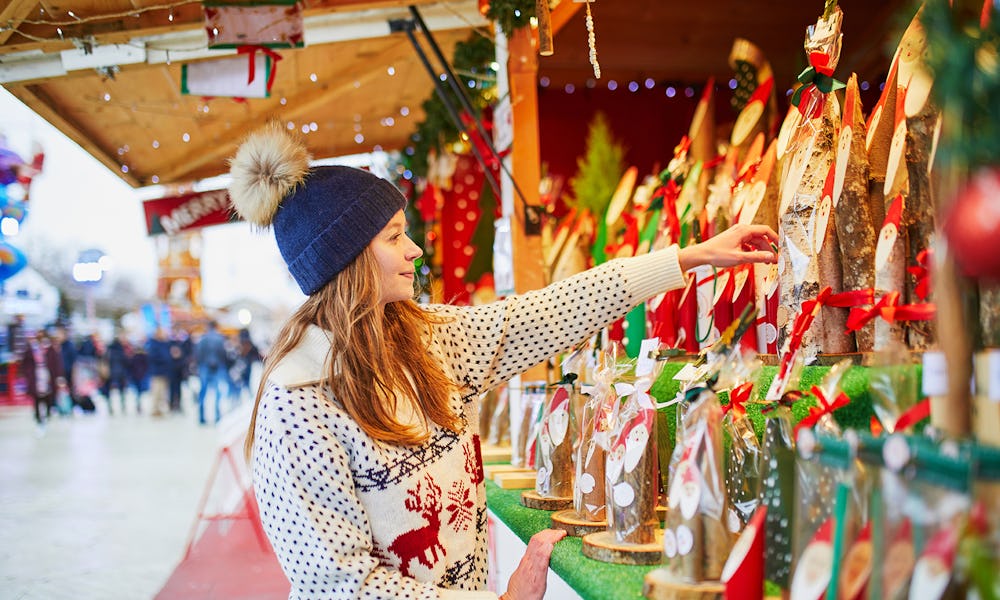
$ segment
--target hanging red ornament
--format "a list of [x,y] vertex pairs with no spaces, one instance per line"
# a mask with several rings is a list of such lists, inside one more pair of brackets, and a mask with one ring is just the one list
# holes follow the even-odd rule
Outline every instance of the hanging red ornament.
[[1000,167],[990,167],[978,171],[968,183],[958,191],[944,219],[944,232],[957,264],[965,275],[978,279],[1000,281]]
[[481,14],[485,16],[489,9],[490,4],[489,0],[478,0],[478,7]]

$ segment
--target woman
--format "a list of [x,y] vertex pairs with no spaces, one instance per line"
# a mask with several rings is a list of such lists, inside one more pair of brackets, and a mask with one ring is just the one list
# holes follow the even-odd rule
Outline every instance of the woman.
[[[422,252],[406,235],[403,197],[391,184],[367,172],[337,165],[308,169],[308,152],[275,123],[247,138],[232,161],[231,199],[237,212],[250,223],[274,229],[277,244],[294,278],[308,298],[286,323],[268,356],[246,444],[265,530],[292,585],[290,598],[496,598],[486,588],[485,496],[477,430],[480,393],[587,338],[650,296],[684,285],[684,271],[700,264],[723,266],[777,259],[769,248],[776,235],[766,227],[736,227],[703,244],[679,250],[674,247],[640,257],[615,261],[539,290],[480,307],[418,306],[414,301],[414,262]],[[506,599],[541,598],[550,554],[563,532],[546,530],[533,537],[507,588]]]

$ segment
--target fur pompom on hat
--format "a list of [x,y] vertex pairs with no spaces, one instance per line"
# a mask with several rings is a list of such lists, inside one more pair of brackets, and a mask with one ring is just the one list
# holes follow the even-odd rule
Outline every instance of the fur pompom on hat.
[[391,183],[367,171],[345,166],[325,166],[309,169],[310,156],[305,147],[276,123],[272,123],[246,138],[230,162],[232,180],[229,191],[234,211],[247,221],[258,226],[273,228],[278,247],[292,275],[304,293],[310,295],[318,291],[361,253],[396,213],[405,207],[405,198]]

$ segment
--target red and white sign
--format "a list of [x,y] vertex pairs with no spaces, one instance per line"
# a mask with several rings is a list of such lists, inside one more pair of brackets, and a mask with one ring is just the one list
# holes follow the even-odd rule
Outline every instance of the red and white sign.
[[237,221],[238,217],[230,208],[228,191],[223,189],[200,192],[195,192],[169,197],[145,201],[144,209],[148,235],[166,234],[170,235],[211,225],[217,225]]

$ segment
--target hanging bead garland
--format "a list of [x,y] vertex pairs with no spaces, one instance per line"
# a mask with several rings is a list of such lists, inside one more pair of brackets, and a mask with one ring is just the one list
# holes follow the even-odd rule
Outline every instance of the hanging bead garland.
[[600,80],[601,76],[600,67],[597,57],[596,44],[596,36],[595,36],[593,19],[590,6],[591,2],[587,0],[586,5],[586,25],[588,33],[589,57],[590,62],[593,66],[595,78]]

